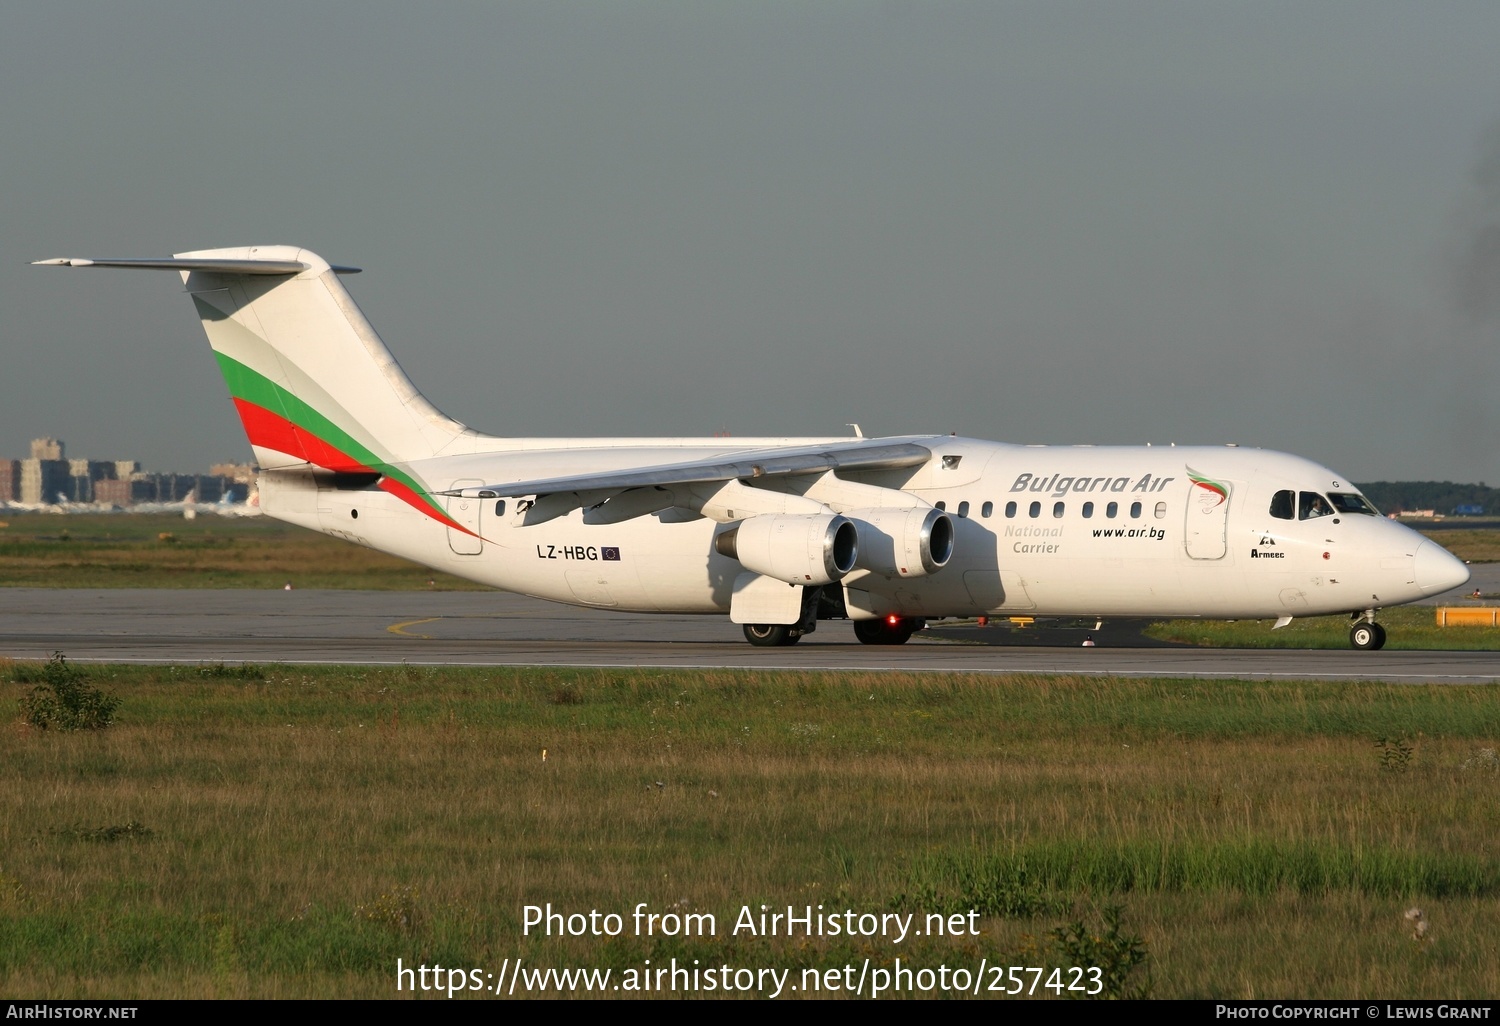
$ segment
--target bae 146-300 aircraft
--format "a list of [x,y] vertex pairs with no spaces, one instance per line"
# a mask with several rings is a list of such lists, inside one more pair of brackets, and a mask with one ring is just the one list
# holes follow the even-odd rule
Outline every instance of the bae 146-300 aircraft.
[[1196,617],[1270,619],[1348,613],[1353,647],[1378,650],[1386,640],[1376,610],[1456,588],[1470,577],[1464,564],[1434,542],[1380,515],[1346,478],[1305,458],[1238,446],[1028,446],[941,435],[807,438],[513,438],[484,435],[440,413],[413,386],[339,280],[356,269],[331,265],[308,250],[279,246],[193,251],[167,259],[38,261],[50,265],[166,269],[181,273],[258,460],[261,506],[273,517],[506,590],[568,604],[640,612],[729,615],[753,645],[792,645],[827,619],[848,619],[864,644],[901,644],[930,619],[979,616]]

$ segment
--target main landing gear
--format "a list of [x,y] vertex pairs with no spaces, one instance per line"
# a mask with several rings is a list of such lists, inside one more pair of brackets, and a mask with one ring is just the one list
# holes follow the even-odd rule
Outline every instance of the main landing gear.
[[806,587],[802,591],[801,619],[795,624],[760,624],[748,623],[743,625],[743,632],[746,639],[752,646],[761,647],[789,646],[798,643],[804,635],[814,632],[821,614],[825,617],[846,615],[843,605],[841,590],[818,587]]
[[922,620],[888,616],[880,619],[855,621],[853,625],[856,638],[862,643],[872,645],[898,645],[906,643],[914,632],[924,625]]
[[754,647],[772,647],[793,645],[802,639],[802,631],[795,625],[763,624],[744,624],[743,629],[745,638]]
[[1360,613],[1354,614],[1354,621],[1350,631],[1350,643],[1353,648],[1359,650],[1378,650],[1384,647],[1387,637],[1385,629],[1374,620],[1376,611],[1372,608]]

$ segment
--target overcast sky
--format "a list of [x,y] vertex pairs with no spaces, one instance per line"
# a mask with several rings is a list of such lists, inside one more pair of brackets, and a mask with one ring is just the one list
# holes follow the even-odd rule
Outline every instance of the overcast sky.
[[484,431],[510,435],[805,434],[948,432],[1018,442],[1236,442],[1303,453],[1354,479],[1500,480],[1500,4],[1363,1],[1346,3],[628,3],[69,3],[12,6],[0,37],[0,248],[0,455],[24,456],[31,436],[60,435],[73,456],[141,459],[153,470],[193,470],[250,454],[181,284],[170,274],[30,268],[28,260],[56,256],[157,256],[190,249],[266,243],[299,245],[366,271],[345,283],[419,387],[444,411]]

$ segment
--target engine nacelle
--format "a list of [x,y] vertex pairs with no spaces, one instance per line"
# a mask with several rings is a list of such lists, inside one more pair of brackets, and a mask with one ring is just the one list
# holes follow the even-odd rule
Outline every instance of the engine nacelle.
[[759,515],[741,521],[736,527],[717,536],[714,543],[716,552],[737,560],[747,569],[771,578],[798,585],[822,585],[840,580],[855,567],[858,554],[859,532],[848,518],[835,514],[816,515]]
[[874,572],[902,577],[920,577],[936,572],[948,563],[953,553],[955,530],[951,518],[943,511],[928,507],[882,507],[852,510],[847,514],[857,525],[859,536],[859,565]]

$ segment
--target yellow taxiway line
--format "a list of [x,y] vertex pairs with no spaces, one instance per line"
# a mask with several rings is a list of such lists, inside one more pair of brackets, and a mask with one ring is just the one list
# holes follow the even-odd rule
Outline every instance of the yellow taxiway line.
[[412,634],[407,632],[405,628],[438,620],[443,617],[430,617],[432,618],[418,619],[401,622],[391,625],[386,628],[388,632],[399,636],[431,640],[433,636],[426,634]]

